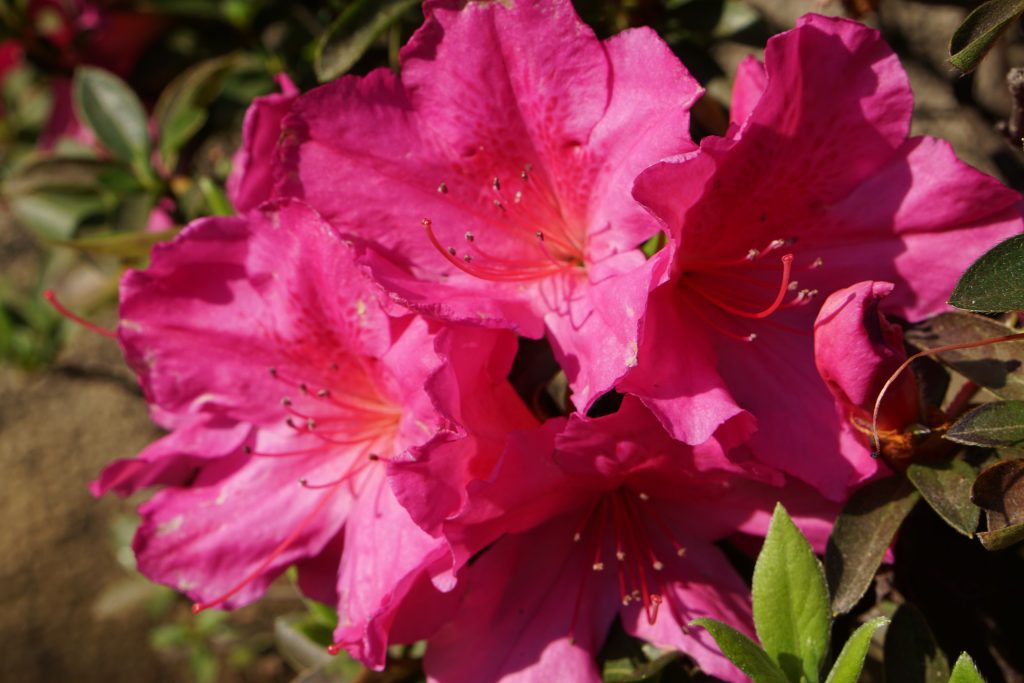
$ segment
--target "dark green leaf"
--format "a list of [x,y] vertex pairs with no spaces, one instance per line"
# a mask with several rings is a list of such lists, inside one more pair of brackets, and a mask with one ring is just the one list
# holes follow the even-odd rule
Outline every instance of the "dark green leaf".
[[[1015,235],[992,248],[971,265],[961,277],[949,300],[950,304],[962,309],[979,312],[995,312],[1014,311],[1024,308],[1024,235]],[[1024,8],[1024,0],[1015,3]]]
[[315,69],[320,82],[329,81],[345,73],[355,65],[382,33],[406,11],[419,4],[419,0],[358,0],[350,5],[326,30],[317,41],[314,60]]
[[118,163],[98,160],[54,157],[40,160],[22,166],[10,177],[3,181],[3,194],[9,197],[19,197],[41,191],[62,192],[70,191],[81,192],[94,192],[105,186],[104,179],[110,178],[112,174],[125,174],[125,168]]
[[897,609],[888,628],[884,644],[885,680],[890,682],[909,683],[946,683],[949,676],[949,668],[947,660],[937,645],[925,619],[913,605],[905,603]]
[[1016,459],[997,463],[984,469],[977,477],[971,491],[971,500],[978,506],[986,510],[987,531],[979,534],[979,539],[987,550],[1000,550],[1024,540],[1024,460]]
[[985,679],[981,675],[970,656],[965,652],[960,655],[956,662],[952,673],[948,683],[985,683]]
[[809,544],[779,503],[775,509],[767,535],[753,574],[753,611],[756,630],[765,650],[779,666],[792,683],[800,683],[802,678],[812,683],[817,683],[822,663],[827,653],[831,623],[828,594],[824,573]]
[[709,631],[724,655],[756,683],[788,683],[788,679],[776,665],[765,651],[744,634],[729,626],[713,619],[704,618],[695,620],[692,624],[704,627]]
[[[965,377],[1004,399],[1024,400],[1024,340],[939,353],[935,356],[944,364]],[[995,321],[975,314],[951,312],[941,314],[907,330],[905,337],[908,343],[923,350],[954,344],[974,342],[1013,334],[1017,331]]]
[[847,501],[834,526],[828,542],[824,563],[832,600],[832,614],[842,614],[853,608],[870,586],[876,571],[903,520],[920,498],[920,494],[904,477],[894,476],[869,483],[858,490]]
[[148,171],[150,147],[147,117],[143,106],[131,88],[114,74],[95,67],[80,67],[74,74],[73,90],[76,109],[80,117],[115,158],[131,164],[139,171]]
[[889,619],[885,617],[878,617],[863,624],[852,634],[840,653],[825,683],[857,683],[873,636],[877,629],[889,623]]
[[250,62],[237,53],[203,61],[191,67],[172,81],[161,94],[154,109],[154,117],[158,126],[160,155],[169,171],[176,165],[178,152],[203,126],[207,118],[207,108],[220,93],[229,74]]
[[950,61],[954,66],[964,72],[973,70],[1008,26],[1024,12],[1024,0],[989,0],[969,14],[952,36],[949,47]]
[[906,475],[937,514],[952,527],[970,538],[977,529],[980,517],[980,511],[971,501],[971,487],[977,474],[973,467],[961,458],[955,458],[948,461],[913,463],[907,470]]
[[982,405],[960,417],[947,431],[945,438],[962,444],[987,447],[1017,447],[1024,446],[1024,401],[1001,401]]

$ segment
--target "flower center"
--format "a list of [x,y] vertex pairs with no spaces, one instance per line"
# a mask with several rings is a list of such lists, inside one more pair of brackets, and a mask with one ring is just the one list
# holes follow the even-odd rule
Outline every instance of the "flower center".
[[480,279],[509,282],[530,281],[573,270],[584,265],[583,245],[579,235],[570,229],[555,195],[544,182],[540,182],[531,175],[532,166],[528,163],[508,188],[503,188],[502,178],[494,176],[487,191],[482,192],[461,181],[462,194],[476,196],[454,197],[456,189],[441,181],[437,189],[440,194],[462,200],[464,206],[474,206],[472,230],[466,230],[458,240],[451,240],[452,234],[439,235],[432,219],[424,218],[422,224],[433,247],[455,268]]
[[293,457],[320,454],[338,461],[339,475],[330,481],[311,483],[304,478],[299,480],[300,487],[309,490],[325,490],[317,504],[258,565],[236,584],[222,594],[208,601],[194,603],[191,610],[196,613],[222,604],[264,573],[274,560],[292,545],[300,535],[323,511],[343,483],[347,483],[353,495],[358,495],[354,481],[375,462],[388,459],[379,452],[391,452],[402,412],[400,408],[385,398],[373,383],[372,360],[348,354],[337,362],[331,362],[319,385],[303,380],[300,369],[269,368],[270,375],[284,386],[288,392],[281,399],[285,424],[293,433],[293,447],[285,450],[258,451],[248,444],[242,447],[245,453],[255,457]]
[[[584,545],[587,549],[586,555],[590,572],[604,572],[609,562],[613,564],[616,574],[619,597],[624,607],[636,602],[642,605],[649,623],[654,624],[666,594],[661,574],[665,565],[655,548],[655,543],[662,547],[670,545],[678,559],[685,555],[685,549],[675,536],[647,494],[622,487],[599,496],[582,519],[574,532],[573,541]],[[586,574],[579,587],[570,628],[570,638],[574,635],[586,578]]]
[[796,238],[772,240],[764,249],[751,248],[743,257],[717,260],[703,260],[683,266],[679,286],[693,293],[697,301],[694,310],[707,324],[721,334],[740,341],[753,342],[757,335],[742,328],[751,323],[745,323],[737,330],[736,319],[764,321],[779,327],[785,327],[767,319],[782,310],[804,306],[818,294],[817,289],[802,289],[793,277],[796,272],[815,270],[824,264],[820,257],[808,263],[798,263],[793,252],[777,255],[779,251],[796,243]]

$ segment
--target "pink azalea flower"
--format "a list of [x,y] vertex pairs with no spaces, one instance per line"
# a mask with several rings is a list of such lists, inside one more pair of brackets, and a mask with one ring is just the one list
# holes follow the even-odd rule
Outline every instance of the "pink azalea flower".
[[[832,510],[815,492],[797,483],[778,489],[723,456],[723,444],[715,440],[695,449],[672,439],[640,402],[628,396],[617,414],[592,420],[578,415],[551,420],[539,429],[515,433],[491,480],[469,483],[469,502],[461,513],[443,523],[465,594],[459,612],[429,640],[425,666],[430,679],[452,683],[467,681],[599,681],[594,658],[617,615],[627,632],[663,647],[676,648],[694,657],[705,671],[730,681],[745,678],[722,657],[705,631],[686,628],[691,619],[709,615],[752,633],[748,588],[712,542],[738,531],[764,535],[773,502],[782,497],[822,542]],[[401,462],[390,465],[393,480],[411,478],[428,491],[437,484]],[[424,510],[412,504],[409,511],[417,520]]]
[[[815,361],[818,371],[846,418],[855,421],[862,431],[870,425],[875,402],[886,382],[906,359],[902,328],[888,321],[880,309],[883,300],[893,292],[893,284],[883,282],[862,282],[834,293],[823,303],[814,326]],[[887,391],[879,413],[878,428],[887,431],[901,431],[912,423],[921,422],[918,387],[913,373],[908,371],[900,374]]]
[[[688,109],[701,90],[668,48],[650,29],[634,29],[603,42],[577,17],[569,0],[471,3],[437,0],[424,3],[425,23],[402,51],[401,76],[382,68],[363,78],[345,77],[296,99],[284,121],[275,176],[278,194],[301,197],[347,235],[370,246],[365,260],[396,300],[439,318],[488,326],[510,327],[533,339],[548,334],[573,387],[575,405],[585,408],[635,363],[637,324],[651,287],[663,273],[663,258],[647,261],[637,247],[658,230],[658,225],[629,195],[635,174],[661,157],[693,149],[688,132]],[[247,151],[248,158],[269,163],[270,153]],[[246,144],[261,144],[262,136],[252,136]]]
[[838,498],[870,472],[850,452],[862,453],[860,443],[852,444],[815,369],[811,337],[817,298],[871,277],[896,283],[889,310],[907,319],[920,319],[940,310],[959,273],[990,245],[1021,230],[1020,195],[957,160],[948,143],[929,138],[907,138],[913,100],[904,71],[877,32],[852,21],[809,15],[796,28],[769,40],[763,67],[751,58],[738,70],[731,136],[703,139],[699,152],[659,163],[639,176],[634,195],[665,221],[671,234],[671,272],[668,281],[652,294],[644,324],[637,365],[619,387],[642,397],[676,438],[700,444],[725,420],[746,426],[755,455]]
[[156,247],[149,269],[130,272],[123,281],[119,337],[129,362],[138,373],[155,419],[171,433],[132,459],[113,463],[93,486],[95,494],[113,490],[123,495],[152,484],[166,485],[141,507],[142,522],[134,544],[140,570],[152,579],[173,586],[198,600],[198,608],[242,605],[254,600],[287,566],[298,563],[300,584],[310,596],[339,605],[338,643],[370,666],[383,667],[389,636],[413,641],[428,635],[445,613],[445,598],[429,581],[451,562],[443,543],[420,530],[398,503],[385,479],[386,461],[412,447],[428,453],[432,443],[456,441],[465,448],[481,447],[482,439],[465,436],[455,418],[472,422],[473,404],[483,399],[513,428],[532,423],[504,382],[516,346],[512,335],[478,329],[441,329],[417,316],[389,317],[377,303],[378,291],[355,266],[350,247],[310,209],[297,203],[267,206],[245,218],[211,218],[193,223],[174,242]]

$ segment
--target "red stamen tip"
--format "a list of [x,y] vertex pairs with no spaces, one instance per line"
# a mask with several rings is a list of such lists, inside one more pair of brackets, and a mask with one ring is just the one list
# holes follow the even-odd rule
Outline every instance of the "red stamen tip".
[[338,655],[343,648],[340,644],[334,643],[330,645],[326,648],[329,655],[334,656]]
[[196,602],[191,605],[191,612],[195,615],[197,615],[208,608],[204,603]]

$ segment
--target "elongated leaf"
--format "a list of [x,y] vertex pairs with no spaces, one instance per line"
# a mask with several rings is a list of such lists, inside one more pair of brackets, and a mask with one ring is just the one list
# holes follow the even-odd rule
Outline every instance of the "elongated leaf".
[[315,48],[315,69],[320,83],[332,80],[352,68],[385,30],[405,12],[418,4],[420,0],[356,0],[328,28],[320,37]]
[[948,683],[985,683],[985,679],[981,675],[970,656],[965,652],[960,655],[956,662],[952,673]]
[[765,651],[744,634],[729,626],[714,619],[703,618],[695,620],[692,624],[704,627],[709,631],[724,655],[756,683],[788,683],[788,679],[776,665]]
[[[936,356],[943,364],[1001,398],[1015,400],[1024,400],[1024,340],[994,344],[968,349],[944,352]],[[907,342],[920,349],[932,349],[942,346],[996,338],[1012,334],[1016,331],[996,321],[969,313],[950,312],[938,315],[908,330],[905,336]]]
[[990,0],[971,12],[952,36],[949,47],[950,61],[955,67],[965,72],[973,70],[992,46],[996,40],[1024,10],[1024,0]]
[[[971,500],[978,506],[1003,516],[998,521],[1004,526],[1013,524],[1024,523],[1024,460],[1011,460],[998,463],[986,468],[977,476],[971,491]],[[990,532],[992,521],[990,517]]]
[[884,644],[885,680],[890,682],[909,683],[946,683],[949,676],[949,667],[946,658],[938,647],[925,619],[913,605],[905,603],[897,609],[888,628]]
[[994,551],[1002,550],[1024,541],[1024,523],[1020,523],[1002,527],[991,531],[981,532],[977,535],[982,544],[987,550]]
[[1017,447],[1024,446],[1024,401],[1002,401],[983,405],[965,414],[952,425],[945,435],[947,439],[963,444],[987,447]]
[[150,149],[147,118],[143,105],[129,86],[112,73],[95,67],[81,67],[75,71],[73,83],[74,100],[78,114],[94,133],[99,141],[109,150],[114,157],[140,168],[147,168]]
[[[959,308],[979,312],[998,312],[1018,310],[1024,308],[1024,235],[1016,235],[995,246],[973,263],[961,277],[948,303]],[[1024,7],[1024,0],[1015,0],[1015,4]]]
[[3,194],[10,197],[19,197],[36,192],[49,191],[54,192],[71,191],[94,192],[101,187],[105,187],[104,181],[116,174],[124,175],[128,169],[118,163],[93,159],[84,159],[53,157],[36,161],[22,166],[10,177],[3,181]]
[[889,623],[889,619],[885,617],[878,617],[863,624],[852,634],[840,653],[825,683],[857,683],[874,633],[881,627]]
[[822,663],[827,653],[831,623],[828,595],[824,572],[811,547],[782,506],[777,504],[766,539],[756,563],[753,578],[753,611],[756,630],[765,650],[780,667],[792,683],[800,683],[802,678],[813,683],[818,681]]
[[842,614],[852,609],[868,589],[880,564],[900,525],[920,498],[916,489],[903,477],[895,476],[869,483],[854,493],[848,500],[838,518],[828,541],[824,564],[832,601],[832,614]]
[[207,109],[220,92],[228,75],[248,62],[240,54],[230,54],[201,62],[191,67],[172,81],[161,94],[154,109],[154,118],[158,124],[160,156],[171,171],[176,164],[178,151],[206,124]]
[[35,193],[10,199],[8,205],[11,212],[22,224],[44,239],[59,239],[70,238],[83,223],[102,217],[107,210],[100,198],[96,194],[84,193],[35,192]]
[[644,683],[660,680],[661,674],[668,665],[680,658],[680,652],[669,652],[654,660],[634,667],[627,659],[621,662],[622,666],[612,666],[610,662],[605,666],[602,679],[603,683]]
[[155,244],[173,238],[180,230],[174,229],[155,232],[147,232],[113,233],[94,235],[72,240],[51,240],[52,244],[63,246],[89,253],[113,255],[125,259],[141,259],[147,257]]
[[924,462],[911,464],[906,473],[909,479],[939,516],[960,533],[972,538],[980,519],[980,511],[971,501],[971,488],[978,472],[960,457],[944,462]]

